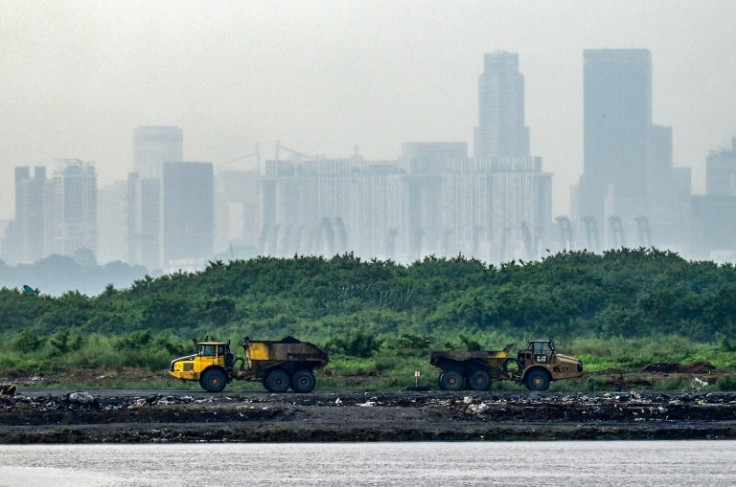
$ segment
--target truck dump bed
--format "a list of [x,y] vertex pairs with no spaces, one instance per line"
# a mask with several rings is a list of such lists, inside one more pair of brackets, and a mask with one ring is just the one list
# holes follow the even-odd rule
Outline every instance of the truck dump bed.
[[508,358],[509,351],[513,348],[513,344],[505,346],[504,350],[498,351],[435,351],[430,353],[430,362],[432,365],[436,365],[443,360],[449,360],[457,362],[465,362],[471,360],[479,360],[488,361],[496,359],[500,360]]
[[287,337],[279,341],[250,341],[247,336],[242,343],[246,357],[249,363],[249,368],[253,368],[265,365],[275,362],[308,362],[316,367],[321,367],[327,364],[329,360],[327,354],[314,344],[300,341],[291,337]]

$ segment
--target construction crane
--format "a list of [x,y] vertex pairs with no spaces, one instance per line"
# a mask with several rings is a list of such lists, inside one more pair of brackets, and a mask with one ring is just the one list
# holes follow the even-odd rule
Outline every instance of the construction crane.
[[275,147],[275,155],[274,160],[279,161],[280,159],[280,151],[283,150],[297,156],[301,159],[307,160],[311,160],[315,158],[315,157],[293,149],[291,149],[280,144],[281,143],[277,139]]
[[234,159],[218,165],[218,170],[226,167],[237,162],[248,159],[248,158],[255,157],[257,167],[260,171],[261,163],[259,143],[255,145],[255,151],[236,158]]

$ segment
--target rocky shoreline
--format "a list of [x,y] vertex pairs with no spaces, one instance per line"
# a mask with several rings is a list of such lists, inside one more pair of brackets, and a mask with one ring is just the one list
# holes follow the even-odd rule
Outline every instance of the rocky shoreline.
[[252,442],[415,441],[611,440],[673,439],[736,439],[736,393],[716,392],[671,393],[484,393],[392,392],[388,393],[326,392],[308,394],[252,392],[212,394],[156,393],[115,391],[93,392],[15,394],[0,396],[0,444],[51,443]]

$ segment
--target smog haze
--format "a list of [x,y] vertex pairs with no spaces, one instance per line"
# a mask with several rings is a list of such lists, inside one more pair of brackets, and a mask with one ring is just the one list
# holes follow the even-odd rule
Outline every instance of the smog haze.
[[133,131],[140,125],[171,125],[183,128],[185,160],[213,162],[215,168],[260,148],[264,158],[271,158],[276,141],[305,153],[345,158],[357,150],[372,160],[397,158],[403,141],[472,141],[473,128],[478,122],[478,76],[483,70],[483,53],[501,50],[517,53],[526,88],[526,121],[531,133],[531,153],[543,157],[545,170],[553,173],[553,213],[568,213],[570,187],[582,173],[582,74],[584,49],[640,48],[652,51],[654,122],[673,127],[674,165],[692,167],[695,193],[702,191],[705,160],[709,150],[728,145],[736,130],[736,56],[735,1],[618,1],[614,2],[436,1],[195,2],[187,1],[4,1],[0,2],[0,204],[0,219],[13,218],[13,167],[47,165],[58,159],[77,158],[94,162],[100,185],[124,179],[133,166]]

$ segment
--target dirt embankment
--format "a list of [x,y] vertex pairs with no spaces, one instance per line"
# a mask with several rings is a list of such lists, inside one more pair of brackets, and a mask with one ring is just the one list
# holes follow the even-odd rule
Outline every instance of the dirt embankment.
[[247,441],[251,442],[308,441],[527,440],[584,439],[736,439],[736,393],[641,394],[637,393],[573,394],[553,393],[438,393],[434,392],[271,394],[263,392],[227,394],[152,394],[139,396],[101,395],[85,393],[25,395],[20,391],[14,395],[0,397],[0,442],[8,443]]

